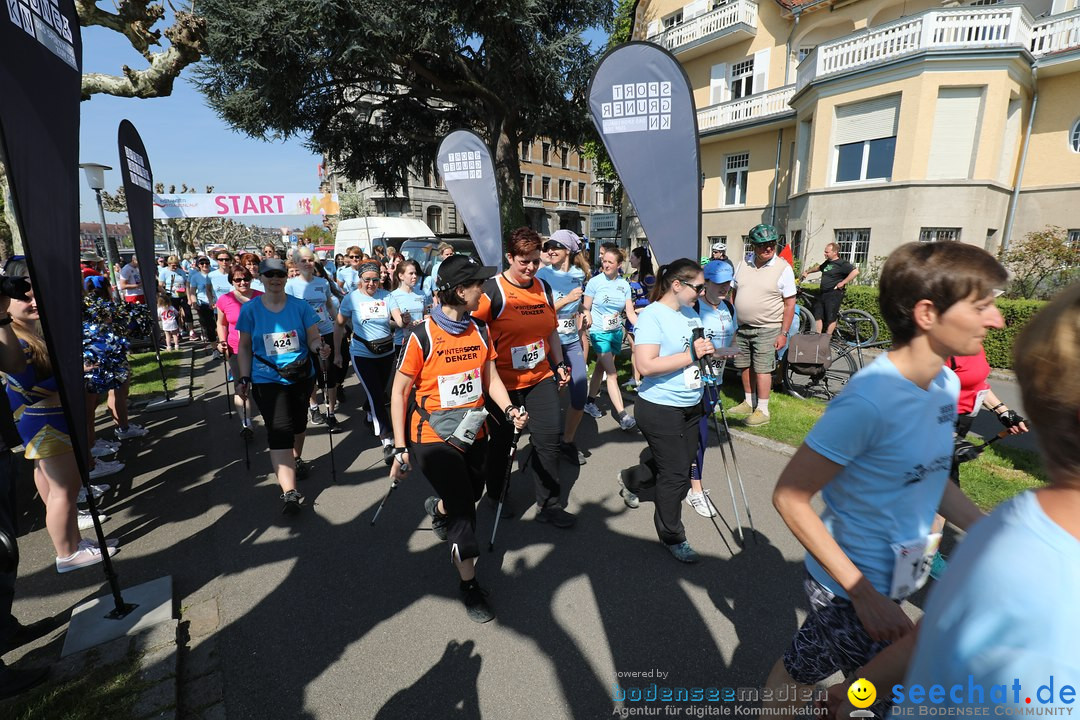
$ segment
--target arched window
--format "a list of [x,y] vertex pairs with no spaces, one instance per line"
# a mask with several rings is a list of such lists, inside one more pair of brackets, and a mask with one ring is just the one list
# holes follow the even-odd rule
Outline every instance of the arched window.
[[1069,136],[1070,146],[1073,152],[1080,153],[1080,118],[1073,125]]

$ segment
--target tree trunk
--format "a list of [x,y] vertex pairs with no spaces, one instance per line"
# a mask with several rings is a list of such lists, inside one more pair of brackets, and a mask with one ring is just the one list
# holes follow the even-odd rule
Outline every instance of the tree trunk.
[[4,259],[23,252],[23,248],[10,194],[9,183],[5,167],[0,157],[0,258]]
[[504,118],[489,126],[493,147],[491,147],[495,169],[496,185],[500,200],[500,210],[505,248],[505,238],[514,230],[526,224],[523,205],[519,158],[519,143],[517,134]]

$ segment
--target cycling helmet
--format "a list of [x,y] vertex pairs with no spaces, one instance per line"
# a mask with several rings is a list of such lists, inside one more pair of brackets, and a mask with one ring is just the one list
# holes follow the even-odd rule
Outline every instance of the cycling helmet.
[[776,230],[772,225],[766,224],[759,224],[752,228],[748,234],[748,239],[751,244],[762,244],[779,241],[779,237]]

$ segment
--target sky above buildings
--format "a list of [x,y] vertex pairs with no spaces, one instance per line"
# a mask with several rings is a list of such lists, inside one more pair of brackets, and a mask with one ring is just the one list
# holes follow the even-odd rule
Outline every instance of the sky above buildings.
[[[205,100],[189,79],[192,75],[190,67],[177,79],[171,97],[152,99],[135,99],[96,95],[81,104],[80,161],[100,163],[115,168],[106,172],[106,188],[112,192],[121,185],[117,151],[117,127],[124,118],[130,120],[139,131],[148,152],[155,182],[179,186],[184,182],[197,193],[210,184],[216,192],[241,193],[315,193],[319,183],[317,168],[320,158],[303,146],[302,137],[280,142],[267,142],[236,133],[208,107]],[[147,63],[118,33],[97,27],[82,28],[84,48],[84,71],[117,75],[124,63],[141,70]],[[270,227],[304,227],[319,220],[309,216],[286,216],[246,220],[252,224]],[[99,221],[96,201],[80,172],[80,220],[90,222]],[[604,31],[588,29],[585,37],[597,48],[607,40]],[[124,214],[107,213],[108,222],[126,222]]]

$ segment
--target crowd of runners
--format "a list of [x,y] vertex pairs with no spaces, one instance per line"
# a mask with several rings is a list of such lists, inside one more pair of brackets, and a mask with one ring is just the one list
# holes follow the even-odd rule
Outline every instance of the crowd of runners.
[[[648,247],[600,246],[591,265],[581,237],[566,229],[545,238],[525,227],[509,234],[503,272],[441,244],[430,273],[391,249],[370,256],[357,246],[333,259],[302,245],[285,256],[272,246],[237,256],[222,248],[205,256],[160,258],[156,315],[167,348],[186,336],[225,360],[240,432],[252,440],[260,415],[284,514],[303,513],[304,441],[310,423],[333,433],[368,422],[395,483],[420,473],[434,491],[424,506],[436,536],[446,543],[468,617],[483,624],[496,613],[476,575],[478,502],[510,515],[506,487],[514,462],[531,481],[536,521],[563,530],[575,526],[560,465],[588,463],[576,436],[584,414],[601,417],[600,387],[620,430],[644,437],[640,461],[612,478],[627,509],[652,501],[656,536],[677,562],[698,562],[683,525],[684,505],[705,518],[718,512],[702,481],[712,418],[732,413],[751,426],[770,422],[772,377],[794,321],[795,272],[778,254],[776,229],[760,224],[748,231],[749,257],[733,264],[721,243],[705,259],[684,258],[656,267]],[[1067,291],[1032,323],[1017,346],[1016,365],[1027,408],[1040,429],[1052,485],[1007,502],[987,521],[956,483],[958,463],[979,453],[964,437],[980,407],[996,413],[1006,433],[1027,432],[1027,421],[992,394],[982,344],[988,330],[1004,326],[994,301],[1008,274],[988,252],[962,243],[911,243],[890,254],[880,277],[880,309],[894,345],[855,376],[829,406],[777,481],[774,506],[807,552],[804,588],[811,612],[766,681],[770,687],[815,685],[838,672],[889,686],[910,674],[926,685],[964,672],[981,677],[1080,668],[1065,639],[1080,637],[1078,621],[1036,622],[1059,616],[1046,599],[1080,589],[1077,429],[1080,422],[1080,388],[1062,368],[1077,366],[1080,288]],[[100,562],[102,549],[77,534],[80,484],[36,319],[31,287],[21,298],[0,297],[0,359],[18,432],[7,442],[27,448],[61,573]],[[109,392],[119,440],[146,432],[126,419],[126,377],[121,373],[89,390]],[[84,288],[98,319],[109,292],[98,256],[83,255]],[[899,605],[933,574],[944,578],[917,629]],[[143,303],[146,276],[134,258],[116,273],[123,306]],[[827,293],[838,292],[858,274],[828,247],[819,270]],[[717,389],[729,362],[738,372],[744,400],[724,412]],[[944,520],[971,533],[948,564],[938,551]],[[363,417],[339,418],[348,372],[356,374]],[[996,653],[995,633],[1015,639],[1018,654]],[[116,445],[100,440],[91,453],[104,459]],[[992,602],[1007,585],[1011,604],[1003,608]],[[884,713],[893,699],[882,693],[873,712]],[[16,259],[5,267],[8,276],[26,274]],[[824,301],[834,314],[840,298],[829,293]],[[629,413],[622,391],[637,392]],[[834,692],[831,710],[850,700]],[[826,509],[820,514],[810,504],[819,495]],[[731,434],[714,423],[721,442]]]

